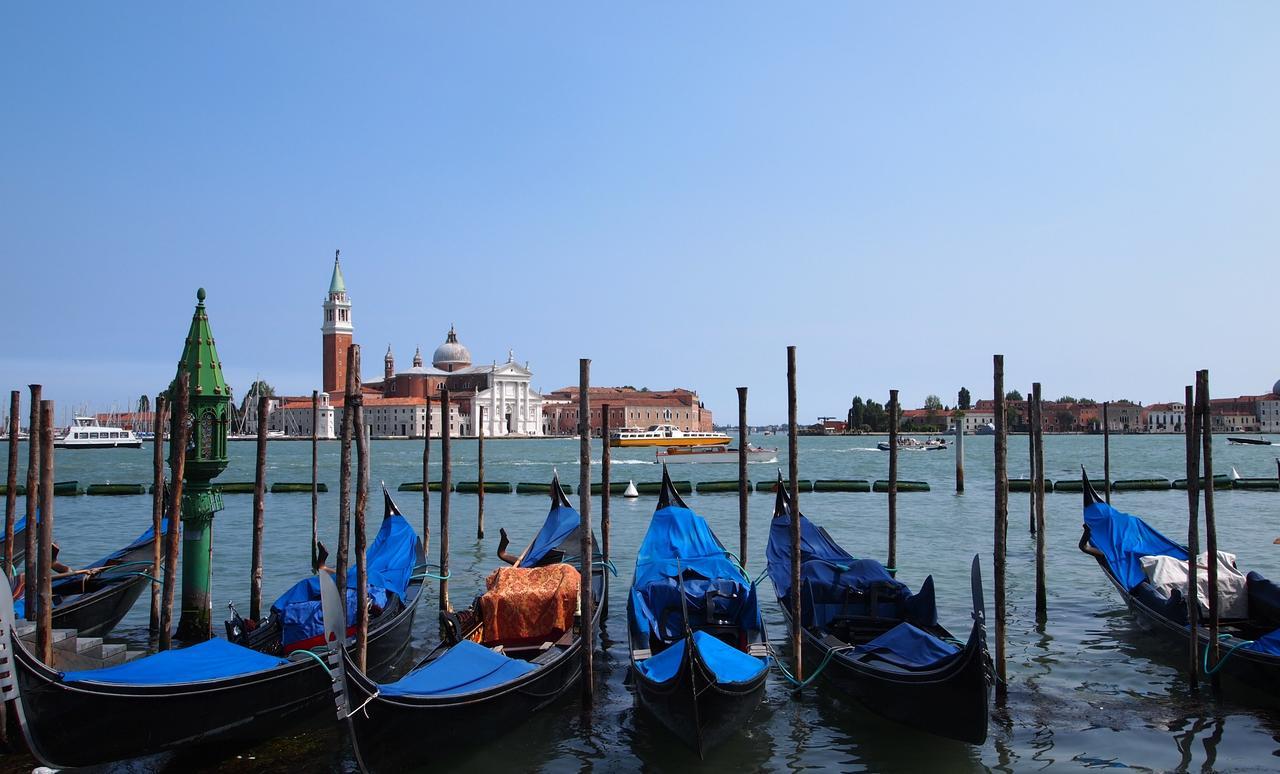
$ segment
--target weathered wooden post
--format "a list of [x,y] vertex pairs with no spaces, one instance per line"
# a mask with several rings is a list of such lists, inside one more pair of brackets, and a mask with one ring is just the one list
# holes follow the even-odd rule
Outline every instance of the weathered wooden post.
[[955,442],[956,470],[956,493],[963,493],[965,489],[964,452],[964,419],[961,417],[956,419],[955,428],[956,438]]
[[483,418],[484,410],[482,406],[479,411],[480,419],[477,431],[477,452],[478,456],[477,469],[478,482],[477,487],[477,540],[484,539],[484,506],[485,494],[484,489],[485,485],[484,464],[484,425]]
[[1032,488],[1036,523],[1036,611],[1037,619],[1042,622],[1047,618],[1046,538],[1043,438],[1043,408],[1040,382],[1034,382],[1032,393],[1034,418],[1031,430],[1033,443],[1034,459]]
[[[451,476],[451,400],[447,384],[440,387],[442,411],[441,444],[442,467],[440,500],[440,574],[442,578],[440,582],[439,609],[447,612],[452,610],[448,594],[450,536],[449,531]],[[429,487],[428,482],[424,480],[424,487]]]
[[738,401],[739,448],[738,459],[738,494],[740,542],[739,547],[739,559],[744,569],[747,567],[748,547],[749,484],[747,479],[748,441],[749,432],[747,422],[747,387],[737,387]]
[[1108,505],[1111,501],[1110,451],[1109,449],[1110,425],[1109,418],[1109,402],[1104,401],[1102,409],[1103,423],[1104,447],[1104,468],[1105,500]]
[[1035,409],[1032,404],[1032,395],[1034,391],[1034,383],[1032,390],[1028,393],[1026,403],[1027,429],[1029,460],[1029,485],[1028,489],[1029,501],[1029,530],[1031,535],[1035,536],[1037,532],[1036,496],[1035,481],[1040,474],[1037,469],[1036,456],[1036,438],[1034,429],[1035,415]]
[[788,480],[791,502],[790,527],[791,549],[791,578],[790,601],[792,614],[791,643],[793,658],[793,677],[803,683],[802,629],[800,597],[801,542],[798,479],[798,442],[796,376],[796,346],[787,346],[788,430]]
[[[602,561],[608,563],[610,555],[610,521],[611,479],[610,414],[611,406],[606,403],[601,406],[602,417],[601,430],[602,449],[601,474],[602,485],[601,496]],[[607,600],[602,600],[602,606],[607,612]]]
[[229,463],[226,446],[231,392],[225,381],[204,303],[206,293],[202,288],[197,291],[197,301],[178,368],[189,375],[188,412],[171,417],[171,423],[190,424],[190,443],[181,449],[186,458],[184,472],[187,478],[181,503],[183,557],[182,564],[182,603],[177,638],[189,643],[204,641],[212,636],[212,604],[211,589],[214,515],[224,507],[221,493],[211,482]]
[[[1202,440],[1203,493],[1206,548],[1208,553],[1207,574],[1209,621],[1209,647],[1210,659],[1216,668],[1219,662],[1220,596],[1218,589],[1218,553],[1214,504],[1214,494],[1212,451],[1212,421],[1208,370],[1199,370],[1197,374],[1197,400],[1200,417],[1199,424]],[[1211,678],[1215,690],[1219,684],[1216,671]]]
[[593,656],[594,652],[593,601],[591,593],[592,541],[590,513],[591,497],[590,451],[591,439],[589,386],[590,382],[590,358],[580,358],[579,410],[580,464],[579,493],[581,580],[579,593],[583,635],[582,659],[584,704],[591,706],[594,690]]
[[52,594],[51,589],[54,510],[54,402],[42,399],[40,406],[41,414],[40,437],[40,484],[39,488],[40,514],[38,529],[38,580],[35,595],[28,592],[27,598],[38,598],[37,647],[38,656],[45,665],[53,666],[52,619]]
[[264,524],[264,506],[266,487],[267,419],[269,408],[269,397],[261,391],[258,398],[257,417],[256,458],[254,495],[252,511],[251,576],[250,599],[250,619],[256,624],[261,618],[262,547]]
[[339,510],[337,552],[335,563],[335,577],[345,609],[348,560],[348,550],[352,501],[351,484],[351,468],[354,425],[354,406],[355,396],[360,394],[358,371],[352,367],[354,357],[358,357],[358,345],[353,344],[348,346],[347,361],[347,371],[345,375],[340,447]]
[[[38,384],[29,385],[31,405],[28,433],[28,465],[26,479],[26,487],[27,491],[25,505],[26,527],[25,531],[24,564],[25,583],[29,586],[35,581],[38,570],[37,541],[37,520],[39,496],[40,466],[40,432],[41,412],[40,408],[42,387]],[[38,599],[36,603],[24,606],[24,617],[29,621],[35,622],[38,608]]]
[[1187,612],[1190,635],[1189,642],[1189,662],[1188,680],[1193,689],[1197,688],[1200,668],[1199,647],[1199,594],[1198,583],[1199,521],[1198,515],[1199,499],[1199,428],[1193,387],[1188,384],[1185,388],[1184,424],[1186,451],[1187,494],[1189,511],[1188,530],[1189,575],[1187,601]]
[[6,489],[6,506],[5,513],[3,570],[12,583],[13,575],[14,538],[17,489],[17,481],[20,423],[20,391],[14,390],[11,394],[8,431],[8,451]]
[[426,401],[424,439],[422,457],[422,483],[423,527],[423,554],[424,558],[428,556],[430,532],[429,519],[430,506],[429,469],[430,449],[432,425],[432,417],[431,398],[428,394]]
[[996,694],[1002,700],[1007,694],[1006,673],[1006,549],[1008,516],[1007,425],[1004,385],[1004,356],[998,354],[993,356],[993,372],[995,436],[994,462],[995,466],[994,562],[995,644]]
[[[356,571],[356,589],[355,602],[357,606],[356,625],[356,660],[362,672],[366,668],[369,614],[369,608],[366,590],[368,586],[366,531],[366,516],[369,482],[369,434],[364,421],[363,394],[357,394],[353,409],[353,431],[355,435],[357,458],[354,547]],[[358,348],[352,366],[359,382],[360,363]]]
[[171,647],[172,631],[172,616],[177,580],[180,533],[176,519],[181,510],[184,485],[186,456],[185,451],[191,436],[191,427],[181,419],[189,413],[190,375],[185,369],[180,369],[174,388],[170,390],[168,401],[171,405],[170,422],[169,462],[171,483],[167,508],[170,518],[170,527],[165,538],[165,556],[162,605],[161,605],[159,650],[167,650]]
[[311,455],[311,536],[310,544],[311,564],[314,572],[318,571],[317,553],[318,529],[318,431],[319,427],[318,410],[319,406],[318,391],[313,390],[312,400]]
[[889,572],[896,575],[897,568],[896,557],[897,535],[897,491],[898,469],[898,412],[899,391],[891,388],[889,400],[889,460],[888,503],[888,549],[887,568]]
[[[164,540],[163,526],[165,489],[163,448],[164,444],[164,418],[166,399],[163,393],[156,396],[153,423],[153,475],[152,508],[153,547],[151,576],[156,579],[161,578]],[[160,629],[160,609],[162,601],[160,584],[153,581],[150,585],[150,596],[151,602],[149,628],[152,634],[157,634]],[[176,521],[170,520],[170,529],[177,529]]]

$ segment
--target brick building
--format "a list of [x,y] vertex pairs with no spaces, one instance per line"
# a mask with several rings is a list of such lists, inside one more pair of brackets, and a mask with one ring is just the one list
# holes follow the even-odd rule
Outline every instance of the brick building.
[[[589,424],[593,435],[600,434],[602,406],[606,404],[610,407],[609,422],[611,430],[627,427],[646,427],[656,424],[671,424],[684,431],[712,432],[713,428],[712,412],[704,407],[696,392],[680,388],[662,391],[638,390],[631,387],[592,387],[589,392],[590,413]],[[578,418],[579,388],[574,386],[550,392],[545,396],[542,408],[545,433],[549,435],[575,435],[578,431]]]

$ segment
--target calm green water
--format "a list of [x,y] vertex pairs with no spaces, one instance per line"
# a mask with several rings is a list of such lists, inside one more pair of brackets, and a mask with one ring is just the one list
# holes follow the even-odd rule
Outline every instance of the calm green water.
[[[1122,766],[1148,770],[1280,770],[1280,715],[1229,683],[1222,699],[1190,694],[1178,668],[1185,659],[1137,628],[1091,559],[1078,552],[1080,497],[1067,494],[1047,495],[1050,621],[1040,630],[1034,622],[1034,541],[1027,532],[1027,495],[1011,494],[1009,541],[1009,700],[992,714],[990,740],[979,748],[926,736],[886,722],[822,687],[794,698],[782,679],[772,679],[765,701],[742,734],[700,761],[637,711],[627,686],[624,610],[633,552],[646,529],[656,498],[612,499],[612,555],[620,574],[612,587],[595,706],[585,717],[576,696],[496,739],[491,729],[476,729],[477,750],[432,760],[433,769],[506,770],[728,770],[835,769],[853,771],[1061,770]],[[934,574],[942,623],[966,632],[969,619],[968,561],[981,553],[991,615],[991,556],[993,513],[992,438],[967,437],[967,493],[955,495],[952,452],[911,452],[900,455],[901,478],[930,480],[933,492],[899,494],[899,577],[915,587]],[[499,526],[506,528],[517,548],[529,541],[547,512],[543,496],[487,495],[487,537],[475,540],[476,497],[454,494],[452,498],[452,597],[455,603],[471,599],[493,566]],[[65,557],[74,567],[112,550],[147,528],[151,505],[146,497],[57,498],[56,531]],[[1220,492],[1216,498],[1220,545],[1238,555],[1240,566],[1280,578],[1280,493]],[[309,570],[310,497],[267,495],[264,594],[269,600]],[[879,494],[809,494],[802,495],[802,508],[853,553],[886,558],[886,496]],[[215,615],[220,621],[228,600],[247,609],[251,495],[226,495],[226,509],[215,520]],[[547,482],[557,467],[567,482],[578,484],[577,441],[490,441],[486,447],[486,479]],[[334,733],[319,733],[232,753],[218,765],[228,769],[351,770],[353,766]],[[876,437],[801,438],[801,478],[886,478],[888,455],[875,450]],[[150,449],[56,453],[57,479],[87,483],[149,481]],[[1183,448],[1181,437],[1121,437],[1112,441],[1113,478],[1181,477]],[[1112,504],[1141,516],[1171,536],[1185,538],[1186,500],[1181,492],[1115,493]],[[1101,437],[1046,437],[1046,472],[1051,479],[1076,477],[1081,463],[1102,474]],[[372,473],[391,487],[420,477],[421,443],[388,441],[372,443]],[[1273,447],[1236,447],[1215,443],[1215,471],[1274,477]],[[273,442],[268,455],[268,481],[309,481],[310,450],[307,443]],[[735,494],[686,497],[730,547],[738,544]],[[336,542],[338,446],[321,445],[321,477],[334,491],[321,497],[321,535],[331,548]],[[614,480],[658,480],[652,450],[614,450]],[[752,495],[749,572],[761,571],[772,496]],[[698,481],[734,478],[735,465],[674,465],[673,477]],[[414,644],[420,652],[436,640],[434,587],[420,609]],[[253,480],[253,443],[237,443],[224,482]],[[475,443],[454,443],[454,480],[475,480]],[[755,444],[781,447],[777,464],[752,464],[752,480],[771,479],[785,462],[785,437],[753,437]],[[144,600],[124,622],[119,635],[145,642],[147,607]],[[781,615],[764,580],[765,615],[775,642],[785,641]],[[1010,439],[1010,476],[1026,476],[1026,438]],[[411,522],[421,524],[421,494],[403,493],[396,500]],[[191,765],[192,761],[147,760],[116,768],[134,771]],[[439,443],[432,448],[433,479],[439,477]],[[438,524],[439,494],[432,494],[433,534]],[[11,757],[6,767],[30,767],[29,759]]]

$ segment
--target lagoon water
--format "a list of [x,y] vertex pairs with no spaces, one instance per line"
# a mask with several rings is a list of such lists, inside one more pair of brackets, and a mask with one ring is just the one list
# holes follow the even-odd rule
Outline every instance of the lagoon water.
[[[772,677],[764,702],[742,733],[700,761],[636,708],[626,683],[625,600],[634,558],[657,498],[612,499],[612,556],[620,575],[612,584],[594,708],[585,717],[575,694],[505,735],[483,727],[453,750],[430,749],[432,770],[771,771],[805,769],[932,772],[1062,770],[1115,767],[1155,770],[1280,770],[1280,713],[1243,687],[1227,682],[1220,697],[1191,693],[1180,670],[1186,656],[1139,629],[1092,559],[1077,551],[1081,519],[1079,494],[1047,494],[1049,620],[1038,628],[1034,618],[1034,540],[1027,531],[1028,495],[1010,494],[1008,702],[992,711],[989,740],[979,747],[929,737],[883,720],[822,685],[795,697],[780,676]],[[905,452],[900,455],[900,478],[931,481],[932,492],[899,494],[898,577],[914,587],[934,574],[942,623],[960,634],[969,626],[969,564],[974,553],[982,556],[991,633],[993,482],[991,437],[968,437],[965,494],[955,495],[953,452]],[[506,528],[517,550],[531,538],[548,510],[545,496],[486,495],[486,538],[475,539],[476,496],[453,494],[451,599],[459,605],[474,597],[494,563],[499,528]],[[150,499],[145,497],[60,497],[55,500],[56,533],[65,559],[76,567],[122,545],[149,525]],[[278,771],[355,770],[339,734],[327,730],[231,752],[218,761],[153,758],[112,767],[124,771],[197,768]],[[1280,493],[1228,491],[1215,494],[1221,547],[1238,555],[1239,567],[1280,578]],[[266,496],[264,596],[269,601],[309,570],[310,496],[280,493]],[[804,493],[801,508],[853,553],[884,560],[887,543],[886,496],[880,493]],[[215,518],[215,620],[223,620],[227,601],[246,612],[252,495],[225,495],[226,509]],[[548,482],[555,468],[577,490],[577,440],[492,441],[485,445],[488,481]],[[800,445],[800,478],[887,478],[887,454],[876,450],[877,437],[804,437]],[[149,482],[151,452],[147,450],[57,451],[56,479],[93,483]],[[1112,478],[1183,477],[1182,437],[1119,436],[1112,439]],[[422,499],[419,493],[394,493],[399,482],[420,480],[422,442],[377,440],[371,446],[373,480],[384,480],[410,522],[421,525]],[[1181,541],[1187,536],[1184,492],[1115,493],[1113,503]],[[1045,469],[1049,479],[1078,478],[1080,464],[1102,477],[1102,438],[1090,436],[1047,436]],[[1215,440],[1215,471],[1260,477],[1276,476],[1275,447],[1239,447]],[[310,444],[284,441],[269,444],[267,481],[310,481]],[[738,545],[736,494],[687,495],[727,546]],[[338,444],[320,446],[321,478],[331,489],[320,498],[320,535],[331,549],[336,543]],[[614,450],[613,480],[653,481],[661,477],[651,449]],[[752,494],[749,573],[761,572],[773,497]],[[414,646],[420,654],[436,641],[436,586],[430,586],[418,612]],[[232,463],[219,481],[252,481],[254,443],[232,443]],[[673,465],[673,478],[698,481],[736,478],[736,465]],[[777,464],[751,464],[752,481],[771,479],[786,463],[785,436],[752,437],[757,445],[780,447]],[[454,442],[454,481],[475,480],[476,442]],[[145,643],[148,608],[144,597],[116,632],[123,639]],[[787,636],[767,578],[761,594],[771,637],[782,648]],[[1010,477],[1027,476],[1027,438],[1010,438]],[[33,762],[25,756],[7,756],[0,769],[29,770]],[[440,449],[436,441],[431,450],[432,479],[439,479]],[[432,533],[438,528],[439,493],[432,493]],[[381,499],[370,497],[371,525],[381,513]],[[599,498],[591,510],[598,531]]]

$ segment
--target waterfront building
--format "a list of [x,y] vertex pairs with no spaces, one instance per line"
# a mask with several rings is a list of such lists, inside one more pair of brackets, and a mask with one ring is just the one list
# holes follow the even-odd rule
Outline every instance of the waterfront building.
[[[602,406],[607,403],[610,407],[609,421],[611,429],[626,427],[646,427],[656,424],[671,424],[686,432],[710,432],[714,430],[712,412],[704,406],[696,392],[681,388],[658,391],[625,387],[591,387],[589,393],[590,410],[589,425],[593,435],[600,434]],[[542,408],[544,418],[544,432],[549,435],[575,435],[578,431],[579,387],[571,386],[546,394]]]
[[344,391],[347,368],[347,354],[354,332],[351,316],[351,307],[339,261],[339,255],[335,251],[335,260],[328,292],[322,307],[323,316],[322,333],[322,379],[323,391],[330,394]]
[[1142,418],[1142,427],[1145,432],[1152,433],[1183,433],[1186,407],[1184,402],[1176,401],[1167,403],[1158,403],[1147,406]]

